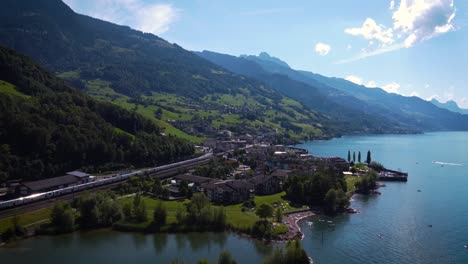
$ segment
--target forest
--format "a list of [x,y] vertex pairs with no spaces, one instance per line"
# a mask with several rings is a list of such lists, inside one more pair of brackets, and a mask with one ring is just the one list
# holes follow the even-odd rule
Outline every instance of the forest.
[[191,143],[174,137],[164,137],[160,135],[160,129],[151,121],[136,113],[105,102],[99,101],[70,86],[38,66],[29,59],[5,48],[0,48],[0,182],[13,179],[34,180],[61,175],[68,171],[78,169],[90,172],[96,172],[132,166],[138,167],[155,165],[171,162],[194,154],[194,148]]

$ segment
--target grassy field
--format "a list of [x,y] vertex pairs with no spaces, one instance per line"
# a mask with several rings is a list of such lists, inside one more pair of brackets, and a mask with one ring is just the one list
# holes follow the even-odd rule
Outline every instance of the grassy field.
[[[171,201],[159,200],[148,197],[141,197],[148,209],[148,221],[141,223],[124,223],[130,226],[135,230],[143,230],[153,222],[153,212],[157,204],[161,202],[167,210],[167,225],[177,224],[176,215],[178,210],[185,210],[185,205],[190,201],[187,199],[176,201]],[[242,204],[224,206],[226,212],[228,224],[238,230],[245,230],[251,228],[259,219],[254,210],[242,210]],[[17,220],[19,224],[25,227],[29,227],[33,225],[48,223],[50,220],[50,214],[53,207],[49,207],[22,214],[17,216]],[[282,206],[284,213],[307,209],[307,207],[294,207],[287,201],[282,198],[286,193],[282,192],[277,194],[265,196],[256,196],[254,199],[257,207],[262,204],[269,204],[275,207]],[[14,223],[14,217],[9,217],[0,220],[0,234],[8,229],[13,227]],[[287,232],[287,227],[282,224],[275,224],[273,232],[276,234],[281,234]],[[126,197],[119,200],[120,204],[133,203],[133,197]]]
[[[255,210],[248,210],[242,211],[242,204],[235,204],[235,205],[224,206],[226,212],[228,224],[237,229],[245,230],[253,226],[255,222],[259,220],[258,216],[255,214]],[[142,197],[142,199],[145,203],[148,209],[148,214],[149,218],[146,223],[130,224],[133,226],[143,227],[149,225],[152,221],[153,215],[153,211],[157,203],[160,202],[166,207],[168,214],[167,223],[168,225],[176,223],[176,211],[185,209],[185,204],[189,202],[189,200],[171,201],[158,200],[147,197]],[[275,207],[282,205],[284,213],[307,209],[309,207],[294,207],[287,201],[282,198],[285,194],[284,192],[267,196],[256,196],[254,200],[257,206],[264,204],[269,204]],[[128,203],[133,201],[133,197],[128,197],[120,200],[121,204]],[[285,230],[278,225],[279,230],[275,231],[280,233]]]
[[[39,224],[46,223],[48,222],[50,217],[51,207],[47,208],[45,208],[37,210],[23,214],[17,216],[17,220],[19,224],[25,227],[28,227],[35,224]],[[14,217],[7,217],[9,218],[0,219],[0,233],[2,233],[8,229],[9,228],[13,228],[14,222]]]
[[25,98],[30,98],[30,97],[16,90],[15,86],[7,82],[0,80],[0,93],[8,94]]

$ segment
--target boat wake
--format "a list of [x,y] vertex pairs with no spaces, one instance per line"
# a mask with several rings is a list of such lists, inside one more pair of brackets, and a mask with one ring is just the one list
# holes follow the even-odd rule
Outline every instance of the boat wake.
[[436,161],[431,162],[434,164],[442,165],[451,166],[464,166],[466,165],[455,163],[451,163]]

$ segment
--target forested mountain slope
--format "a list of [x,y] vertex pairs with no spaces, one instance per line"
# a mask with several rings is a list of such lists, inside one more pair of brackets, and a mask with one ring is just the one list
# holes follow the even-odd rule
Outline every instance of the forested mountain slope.
[[4,0],[0,12],[0,43],[28,55],[75,86],[98,98],[111,101],[128,109],[133,109],[151,119],[162,127],[166,133],[181,136],[200,143],[205,136],[212,136],[218,131],[225,129],[240,133],[277,133],[286,137],[301,138],[318,137],[334,135],[334,131],[326,125],[331,118],[311,111],[302,105],[255,80],[234,74],[176,45],[168,42],[156,36],[75,13],[60,0]]
[[68,85],[63,81],[50,74],[27,58],[0,46],[0,183],[8,179],[16,179],[31,180],[55,176],[71,170],[82,169],[94,172],[107,169],[134,166],[152,166],[189,156],[194,153],[193,145],[183,140],[171,137],[163,137],[158,134],[160,130],[154,123],[140,115],[109,103],[99,101]]

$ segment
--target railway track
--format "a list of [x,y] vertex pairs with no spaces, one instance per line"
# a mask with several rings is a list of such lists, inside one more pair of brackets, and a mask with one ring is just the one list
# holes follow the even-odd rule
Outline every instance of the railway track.
[[[102,190],[111,189],[126,181],[126,180],[116,182],[91,188],[59,196],[54,197],[49,199],[41,200],[11,208],[0,210],[0,219],[6,218],[22,214],[44,208],[51,207],[56,203],[60,201],[70,201],[84,193],[89,192]],[[174,175],[178,173],[182,170],[194,168],[194,167],[207,164],[211,161],[211,157],[207,159],[198,161],[188,164],[181,165],[176,167],[150,174],[149,175],[157,177],[164,179]]]

